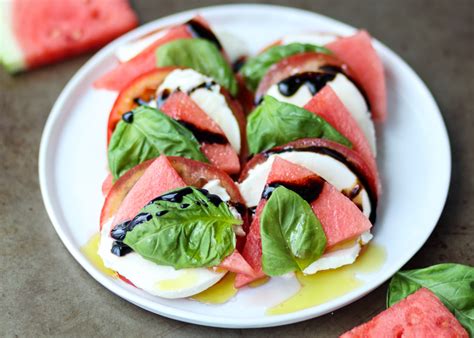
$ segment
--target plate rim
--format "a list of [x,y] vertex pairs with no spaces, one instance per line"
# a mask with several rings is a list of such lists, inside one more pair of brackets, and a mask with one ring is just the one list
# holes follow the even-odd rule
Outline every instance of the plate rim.
[[445,168],[440,171],[446,174],[442,182],[438,182],[443,195],[438,202],[430,220],[431,228],[423,239],[419,241],[419,245],[407,257],[398,260],[397,266],[393,265],[389,270],[375,281],[367,281],[359,294],[349,299],[336,302],[344,296],[335,299],[335,306],[321,310],[321,305],[300,310],[292,313],[245,319],[240,318],[220,317],[209,316],[171,307],[163,304],[155,303],[138,295],[131,294],[102,274],[90,263],[75,245],[60,223],[51,197],[47,171],[50,145],[53,141],[54,127],[65,113],[63,108],[70,94],[89,72],[89,70],[112,50],[125,41],[132,39],[157,26],[163,26],[178,21],[183,17],[205,12],[246,9],[257,10],[274,10],[291,12],[295,15],[310,15],[331,21],[347,30],[357,29],[338,20],[307,10],[284,6],[261,4],[229,4],[203,7],[180,12],[157,19],[140,26],[111,42],[96,53],[80,68],[68,82],[55,102],[49,115],[43,131],[39,150],[38,169],[40,188],[46,211],[58,235],[66,248],[74,258],[93,278],[107,289],[118,296],[134,304],[151,312],[170,318],[190,323],[214,327],[229,328],[256,328],[278,326],[294,323],[318,317],[343,307],[361,298],[381,285],[412,258],[421,248],[435,229],[445,205],[450,185],[452,165],[451,160],[452,156],[450,142],[445,122],[436,101],[426,85],[410,66],[397,54],[375,38],[374,42],[377,49],[382,51],[385,56],[395,62],[416,81],[413,85],[426,94],[426,98],[433,111],[432,122],[439,125],[441,138],[437,141],[442,144],[446,159]]

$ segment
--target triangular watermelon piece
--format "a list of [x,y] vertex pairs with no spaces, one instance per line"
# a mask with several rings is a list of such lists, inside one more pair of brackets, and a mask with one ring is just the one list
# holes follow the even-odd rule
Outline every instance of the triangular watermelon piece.
[[206,156],[210,163],[219,169],[224,171],[230,175],[238,174],[240,171],[240,163],[239,158],[237,154],[230,144],[202,143],[201,148],[202,153]]
[[227,257],[220,263],[218,267],[219,267],[232,272],[249,276],[250,277],[254,277],[257,275],[253,269],[236,249],[232,254]]
[[422,288],[417,291],[376,316],[371,321],[356,327],[340,336],[342,338],[367,338],[390,337],[444,338],[467,338],[470,336],[454,316],[432,292],[425,288]]
[[156,68],[156,58],[155,53],[157,48],[162,45],[173,40],[193,37],[185,25],[178,25],[180,26],[171,27],[167,34],[157,40],[138,55],[126,62],[120,64],[116,67],[102,76],[94,82],[94,87],[100,89],[106,89],[114,91],[120,91],[127,87],[128,84],[138,76],[147,72],[151,71]]
[[377,121],[385,121],[387,114],[387,104],[385,79],[383,65],[377,53],[373,47],[370,34],[364,30],[362,30],[354,35],[338,39],[326,45],[326,47],[333,51],[337,57],[347,64],[351,70],[355,81],[361,85],[368,97],[370,103],[373,119]]
[[375,159],[368,142],[364,134],[350,113],[334,91],[330,86],[326,86],[321,90],[303,107],[306,109],[323,118],[344,136],[349,139],[353,146],[353,150],[360,154],[364,160],[371,169],[373,175],[378,179],[379,176]]
[[180,91],[176,91],[170,95],[160,109],[166,114],[172,118],[190,124],[199,129],[205,131],[217,134],[225,137],[224,133],[217,123],[205,112],[185,93]]
[[[224,139],[226,137],[219,125],[205,112],[184,92],[178,91],[170,95],[160,109],[166,114],[176,120],[184,122],[188,125],[192,126],[191,132],[199,131],[208,132],[222,136]],[[224,144],[216,143],[201,143],[201,150],[211,163],[218,168],[232,175],[240,172],[240,163],[238,155],[234,150],[229,143]],[[198,135],[195,136],[199,139]]]
[[173,167],[167,158],[168,157],[162,155],[155,160],[153,162],[146,170],[127,195],[120,206],[114,218],[113,225],[117,224],[131,219],[136,216],[139,211],[150,201],[156,197],[161,195],[168,191],[186,186],[186,184]]
[[[328,183],[324,182],[323,187],[316,200],[311,203],[313,210],[320,221],[327,238],[327,248],[334,245],[353,238],[370,229],[372,225],[368,219],[362,213],[354,203]],[[277,182],[286,184],[290,186],[302,184],[309,181],[317,181],[321,180],[319,176],[307,169],[283,159],[277,156],[274,161],[269,175],[267,179],[267,184]],[[266,201],[262,199],[259,204],[256,214],[251,226],[243,251],[243,256],[250,264],[260,278],[264,276],[261,263],[262,250],[261,243],[259,218]],[[249,276],[243,276],[237,275],[235,287],[241,287],[253,281]]]
[[320,221],[327,238],[327,248],[343,242],[357,237],[366,231],[370,230],[372,224],[369,220],[352,201],[340,192],[333,186],[326,182],[318,198],[311,203],[311,207]]
[[137,17],[126,0],[90,1],[64,0],[37,1],[27,0],[16,0],[14,1],[0,1],[0,17],[4,26],[0,35],[2,46],[0,50],[0,60],[10,72],[14,72],[47,64],[89,51],[100,47],[136,26],[138,22]]

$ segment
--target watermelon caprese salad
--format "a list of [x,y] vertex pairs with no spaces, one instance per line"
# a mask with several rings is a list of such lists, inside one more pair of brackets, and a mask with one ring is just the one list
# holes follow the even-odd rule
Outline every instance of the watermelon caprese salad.
[[370,36],[364,30],[348,37],[314,34],[284,37],[254,56],[243,56],[246,50],[229,34],[215,34],[204,18],[197,16],[182,24],[162,28],[119,47],[116,52],[117,65],[94,81],[94,89],[116,91],[117,97],[110,111],[106,133],[109,174],[102,187],[105,197],[100,223],[101,237],[98,252],[106,267],[115,271],[121,279],[153,295],[168,298],[191,297],[215,285],[228,273],[236,274],[234,286],[239,289],[264,278],[282,276],[289,278],[296,272],[311,274],[352,264],[371,239],[381,185],[377,168],[374,121],[383,121],[386,115],[385,88],[382,64],[372,45]]
[[[101,186],[105,197],[100,220],[100,239],[97,252],[103,263],[123,281],[152,295],[170,299],[196,297],[210,290],[231,274],[234,290],[257,287],[270,278],[292,279],[295,275],[313,276],[354,264],[372,239],[378,203],[382,190],[376,159],[375,123],[382,123],[387,117],[385,81],[382,63],[367,32],[360,31],[351,36],[311,33],[284,36],[253,56],[247,56],[241,42],[230,34],[215,33],[204,18],[197,16],[182,24],[161,28],[116,49],[117,65],[94,81],[95,89],[116,92],[117,97],[110,110],[106,132],[109,175]],[[472,333],[472,320],[465,316],[470,307],[464,300],[472,286],[466,276],[473,276],[472,267],[451,266],[435,268],[432,277],[425,271],[401,272],[392,281],[388,297],[391,307],[370,321],[346,333],[343,337],[410,336],[428,337],[434,335],[464,337],[468,334],[459,321]],[[460,292],[457,300],[448,290],[437,288],[448,274]]]

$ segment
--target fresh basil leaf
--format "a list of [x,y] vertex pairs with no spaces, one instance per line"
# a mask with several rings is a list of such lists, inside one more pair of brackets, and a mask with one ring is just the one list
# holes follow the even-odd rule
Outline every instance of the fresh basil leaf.
[[158,67],[174,66],[191,68],[214,79],[218,83],[222,86],[228,89],[232,96],[236,96],[238,89],[238,85],[234,75],[230,66],[214,43],[204,39],[195,38],[193,39],[178,39],[165,44],[159,47],[156,52]]
[[397,272],[392,279],[389,285],[387,296],[387,307],[391,306],[423,287],[428,289],[434,293],[455,316],[473,338],[474,334],[474,267],[459,264],[449,263],[430,266],[426,268],[402,271]]
[[264,207],[260,220],[260,224],[262,247],[262,262],[263,270],[267,275],[274,276],[280,275],[297,270],[303,270],[322,255],[326,246],[326,236],[319,221],[312,210],[311,206],[301,197],[296,193],[282,186],[280,186],[275,189]]
[[267,95],[259,106],[248,116],[247,127],[247,137],[250,153],[255,154],[260,152],[298,139],[311,137],[328,139],[352,148],[351,142],[347,139],[322,118],[304,109],[292,104],[281,102],[274,98]]
[[108,150],[108,157],[109,167],[114,178],[117,179],[129,169],[149,159],[157,157],[161,154],[172,156],[180,156],[200,161],[207,162],[206,157],[201,153],[199,143],[191,132],[183,126],[160,111],[150,107],[141,106],[133,110],[131,121],[127,122],[121,120],[114,131],[111,138]]
[[258,55],[248,60],[241,69],[240,73],[244,78],[246,84],[251,90],[255,91],[257,88],[259,83],[272,65],[290,56],[307,52],[315,52],[327,54],[333,54],[330,50],[324,47],[310,44],[292,43],[291,44],[274,46],[270,48]]
[[[210,194],[206,191],[190,187],[186,187],[167,194],[161,199],[156,199],[142,209],[139,214],[147,214],[151,215],[150,219],[135,226],[133,230],[127,232],[124,242],[136,252],[146,259],[161,265],[172,266],[177,269],[215,266],[234,251],[236,243],[236,237],[232,226],[242,224],[242,221],[234,216],[226,203],[221,200],[218,196]],[[178,200],[172,200],[166,196],[179,196]]]

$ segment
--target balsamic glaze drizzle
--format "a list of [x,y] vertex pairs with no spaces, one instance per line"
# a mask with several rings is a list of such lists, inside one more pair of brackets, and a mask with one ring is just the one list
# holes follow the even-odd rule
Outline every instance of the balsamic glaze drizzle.
[[318,176],[314,176],[307,179],[306,181],[297,183],[279,182],[273,182],[266,185],[264,189],[262,194],[262,198],[268,200],[275,189],[280,186],[283,186],[295,192],[299,195],[305,200],[310,203],[316,200],[319,196],[323,188],[325,182],[322,178]]
[[177,120],[179,123],[192,132],[192,133],[200,143],[223,144],[227,144],[228,142],[227,138],[223,135],[222,134],[214,133],[210,131],[202,129],[193,124],[185,122],[181,120]]
[[289,97],[294,95],[298,91],[300,87],[304,85],[308,88],[312,95],[314,95],[322,89],[328,82],[333,80],[336,75],[335,73],[315,72],[303,72],[291,76],[281,81],[277,84],[279,91],[282,95]]
[[213,32],[207,27],[197,20],[193,19],[190,19],[186,24],[187,28],[193,37],[195,37],[204,39],[208,40],[216,45],[219,50],[222,50],[222,46],[221,44]]
[[122,120],[127,123],[133,123],[134,112],[133,111],[129,111],[125,113],[122,116]]

